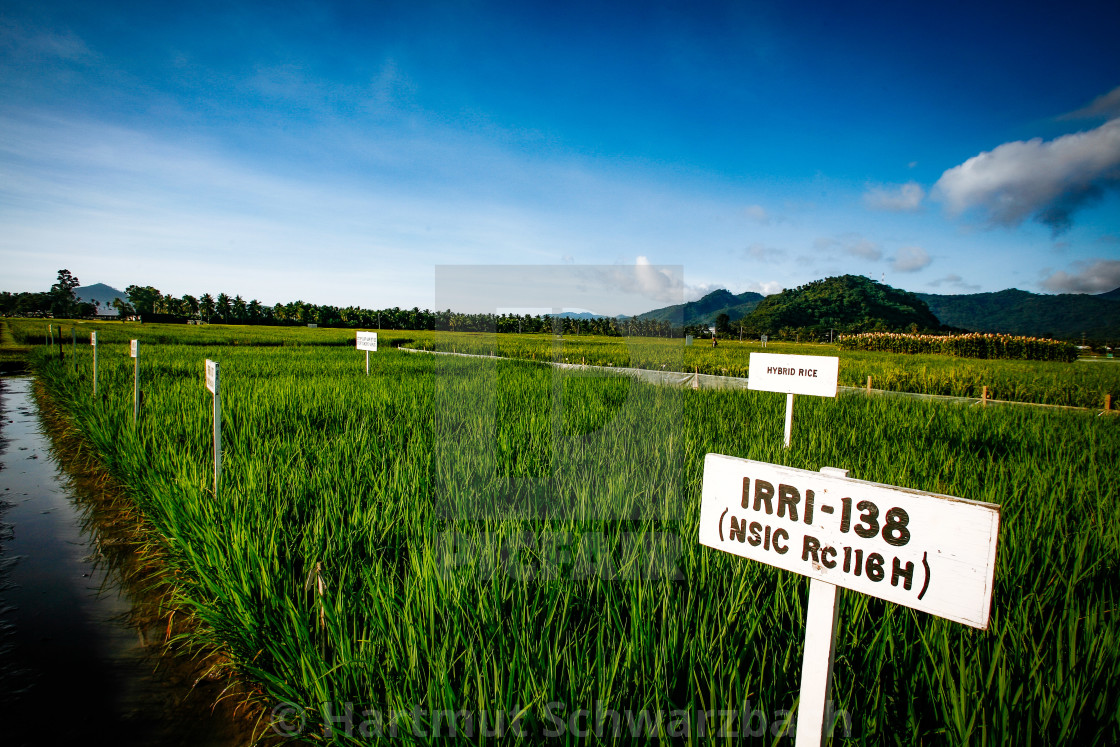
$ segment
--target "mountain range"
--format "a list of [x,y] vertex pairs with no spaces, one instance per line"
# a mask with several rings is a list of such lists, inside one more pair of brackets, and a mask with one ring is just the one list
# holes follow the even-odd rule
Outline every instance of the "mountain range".
[[[819,281],[769,297],[764,309],[757,309],[764,297],[752,291],[736,295],[725,289],[715,290],[696,301],[644,312],[639,318],[670,320],[677,324],[712,324],[720,314],[727,313],[733,323],[742,319],[748,327],[772,325],[770,307],[797,308],[802,317],[806,311],[827,307],[841,308],[853,294],[865,294],[869,291],[923,302],[941,325],[959,329],[1078,340],[1082,338],[1105,341],[1120,341],[1120,288],[1104,293],[1047,295],[1012,289],[991,293],[952,295],[920,293],[913,294],[869,281],[862,283],[857,275]],[[809,324],[832,323],[821,319],[791,319],[780,322],[795,327]],[[861,319],[837,319],[837,325],[858,327]]]
[[1014,289],[996,292],[959,295],[917,294],[943,324],[981,332],[996,332],[1077,340],[1084,335],[1087,339],[1110,340],[1120,338],[1120,288],[1101,294],[1073,294],[1045,295]]
[[674,305],[646,312],[637,316],[640,320],[669,321],[676,325],[713,324],[721,313],[726,313],[735,321],[752,312],[765,297],[761,294],[749,291],[739,294],[734,294],[724,288],[711,292],[697,301]]

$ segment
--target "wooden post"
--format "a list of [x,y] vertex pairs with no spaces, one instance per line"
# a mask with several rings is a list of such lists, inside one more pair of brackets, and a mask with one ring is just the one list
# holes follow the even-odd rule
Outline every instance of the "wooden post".
[[866,384],[867,393],[870,394],[872,389],[872,377],[869,375],[867,378],[867,386]]
[[986,384],[982,389],[982,399],[981,403],[985,407],[988,399],[988,387]]
[[1111,410],[1111,401],[1112,399],[1111,394],[1106,394],[1105,399],[1104,408],[1106,411]]
[[788,393],[787,396],[785,417],[784,440],[784,446],[789,449],[791,442],[791,438],[794,400],[795,395],[792,393]]
[[[824,724],[824,717],[832,711],[828,707],[835,650],[836,622],[839,598],[839,587],[813,577],[810,582],[800,695],[796,723],[796,747],[818,747],[823,744],[827,735],[826,728],[831,731],[832,724]],[[848,470],[826,467],[819,470],[825,474],[842,477],[848,477]]]

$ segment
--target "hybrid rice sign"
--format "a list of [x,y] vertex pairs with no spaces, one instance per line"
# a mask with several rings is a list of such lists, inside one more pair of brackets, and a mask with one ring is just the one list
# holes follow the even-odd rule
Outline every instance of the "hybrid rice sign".
[[838,372],[838,358],[833,356],[816,356],[751,353],[749,358],[748,389],[783,393],[835,397],[837,392]]
[[982,629],[988,626],[995,562],[1000,508],[995,505],[710,453],[705,459],[699,538],[701,544]]

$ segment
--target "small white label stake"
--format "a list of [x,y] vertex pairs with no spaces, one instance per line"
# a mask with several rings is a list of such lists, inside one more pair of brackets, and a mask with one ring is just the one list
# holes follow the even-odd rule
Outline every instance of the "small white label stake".
[[97,379],[98,357],[98,347],[97,332],[95,331],[91,333],[90,343],[93,350],[93,363],[92,380],[93,394],[96,398],[97,390]]
[[133,417],[134,425],[138,422],[140,390],[139,385],[139,378],[140,362],[138,348],[138,340],[134,339],[130,341],[130,355],[134,360],[134,400]]
[[787,394],[785,417],[784,432],[784,444],[785,448],[789,448],[791,444],[791,440],[794,400],[795,396],[792,392]]
[[214,496],[217,497],[221,470],[221,415],[220,392],[220,372],[219,363],[206,359],[206,386],[213,396],[213,444],[214,466]]

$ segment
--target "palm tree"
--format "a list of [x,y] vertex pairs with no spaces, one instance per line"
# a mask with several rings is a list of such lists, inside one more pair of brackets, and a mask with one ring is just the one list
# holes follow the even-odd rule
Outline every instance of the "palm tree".
[[215,313],[215,300],[208,292],[201,297],[199,305],[204,319],[208,322],[210,322]]

